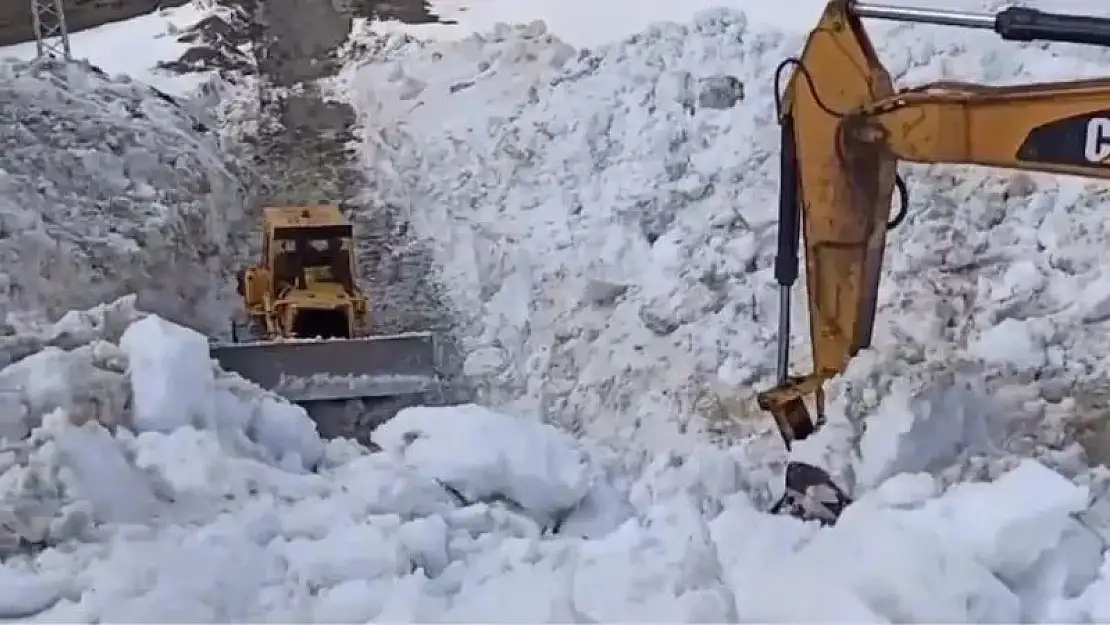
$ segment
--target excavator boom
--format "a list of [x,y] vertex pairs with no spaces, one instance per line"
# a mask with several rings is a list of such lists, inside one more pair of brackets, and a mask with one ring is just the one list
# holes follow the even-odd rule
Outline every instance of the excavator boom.
[[[781,291],[778,386],[759,395],[759,404],[773,415],[787,447],[811,434],[823,421],[823,384],[845,370],[849,360],[871,343],[886,234],[904,218],[909,195],[896,170],[899,162],[967,164],[1110,179],[1110,79],[1002,86],[948,82],[898,90],[877,56],[860,18],[880,18],[995,30],[1003,39],[1059,41],[1110,46],[1110,19],[1050,14],[1027,8],[1011,8],[992,15],[885,6],[834,0],[829,2],[799,57],[785,60],[776,74],[776,82],[788,68],[794,72],[776,104],[782,131],[779,246],[774,272]],[[790,293],[798,274],[799,233],[804,244],[813,371],[801,377],[789,375]],[[815,395],[816,418],[811,418],[804,399]],[[892,201],[897,189],[900,201],[892,213]],[[788,491],[806,490],[788,483]]]

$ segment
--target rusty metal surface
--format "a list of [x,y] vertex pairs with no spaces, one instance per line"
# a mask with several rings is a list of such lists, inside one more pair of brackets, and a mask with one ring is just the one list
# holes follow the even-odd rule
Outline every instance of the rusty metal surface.
[[234,372],[264,388],[272,390],[297,402],[363,397],[374,397],[425,392],[435,385],[437,369],[437,351],[434,336],[430,333],[412,333],[398,335],[339,340],[228,344],[213,346],[210,353],[224,370]]

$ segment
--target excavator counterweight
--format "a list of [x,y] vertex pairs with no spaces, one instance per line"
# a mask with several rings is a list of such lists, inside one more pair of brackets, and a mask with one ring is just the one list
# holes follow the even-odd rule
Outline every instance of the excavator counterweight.
[[354,229],[335,205],[272,207],[264,208],[261,262],[237,274],[237,291],[243,301],[242,319],[232,324],[232,343],[213,346],[211,355],[222,367],[299,404],[408,395],[422,395],[438,389],[436,341],[429,332],[381,336],[368,335],[369,303],[355,281]]
[[[993,30],[1005,40],[1066,42],[1110,46],[1110,18],[1053,14],[1016,6],[991,15],[831,0],[798,57],[784,60],[776,73],[776,108],[781,127],[779,232],[775,274],[781,293],[777,386],[758,395],[759,405],[772,414],[787,447],[813,433],[824,422],[824,383],[843,372],[851,358],[871,344],[887,231],[902,223],[908,203],[908,190],[896,171],[899,162],[967,164],[1110,179],[1110,79],[999,86],[946,82],[897,90],[877,55],[861,19],[874,18]],[[850,500],[820,468],[788,465],[786,493],[780,507],[832,522]],[[799,236],[804,249],[813,371],[802,376],[791,376],[789,355],[791,290],[799,274]],[[778,84],[788,69],[793,70],[784,91]],[[816,416],[812,417],[806,403],[812,395]],[[896,190],[900,201],[892,207]]]

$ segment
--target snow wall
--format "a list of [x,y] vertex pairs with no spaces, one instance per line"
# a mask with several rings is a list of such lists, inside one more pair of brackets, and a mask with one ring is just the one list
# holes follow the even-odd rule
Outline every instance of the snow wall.
[[139,83],[112,79],[86,64],[59,66],[0,60],[0,190],[0,314],[22,313],[8,323],[59,316],[71,309],[88,307],[136,292],[143,308],[208,332],[227,328],[227,313],[213,304],[225,281],[232,226],[242,213],[244,198],[236,176],[222,155],[215,132],[191,114],[184,105]]
[[[422,42],[400,35],[362,35],[353,52],[360,58],[336,84],[363,112],[365,161],[373,189],[409,209],[415,230],[438,248],[440,271],[465,322],[468,371],[485,384],[488,401],[539,411],[552,422],[614,444],[660,450],[760,433],[764,440],[749,451],[774,457],[778,445],[752,395],[772,382],[778,300],[772,275],[777,199],[777,129],[773,115],[771,77],[778,61],[799,51],[802,38],[748,25],[743,13],[715,9],[686,24],[660,24],[613,45],[577,51],[546,31],[542,23],[497,29],[453,42]],[[1076,179],[1006,175],[963,167],[904,167],[912,193],[908,219],[891,235],[873,348],[831,390],[833,425],[809,453],[871,485],[894,472],[960,464],[954,473],[980,472],[959,458],[981,450],[1033,454],[1075,473],[1078,453],[1106,456],[1100,431],[1081,437],[1087,449],[1067,448],[1067,432],[1093,428],[1105,412],[1109,280],[1105,279],[1105,192]],[[1001,82],[1103,75],[1110,53],[1096,48],[1009,44],[985,33],[911,26],[876,29],[879,52],[902,85],[944,78]],[[798,368],[809,366],[804,303],[796,309],[794,352]],[[845,457],[862,436],[868,461]],[[865,436],[857,417],[881,414]],[[907,433],[927,448],[905,455]]]

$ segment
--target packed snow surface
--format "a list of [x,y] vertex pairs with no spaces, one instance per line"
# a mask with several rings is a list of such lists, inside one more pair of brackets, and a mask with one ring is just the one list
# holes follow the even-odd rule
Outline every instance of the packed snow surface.
[[[833,529],[760,512],[750,494],[760,478],[737,449],[661,455],[640,469],[527,415],[511,416],[474,405],[407,409],[375,432],[376,453],[344,440],[322,442],[304,411],[214,368],[200,334],[135,310],[133,297],[83,313],[74,313],[40,334],[7,337],[3,347],[34,346],[34,351],[0,372],[8,400],[0,408],[7,443],[0,455],[0,617],[47,622],[364,622],[727,621],[1001,621],[1106,619],[1102,540],[1082,519],[1103,487],[1076,484],[1033,460],[1024,460],[993,483],[961,484],[944,491],[928,474],[901,474],[855,504]],[[808,586],[813,600],[798,601],[799,583]]]

